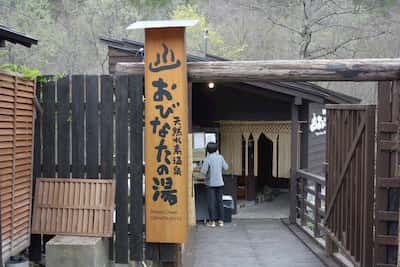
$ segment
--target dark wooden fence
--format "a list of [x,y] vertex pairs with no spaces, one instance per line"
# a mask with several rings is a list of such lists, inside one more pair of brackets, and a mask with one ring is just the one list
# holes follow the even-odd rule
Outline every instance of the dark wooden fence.
[[[126,263],[130,260],[139,261],[143,260],[144,237],[143,232],[143,138],[142,134],[143,124],[143,75],[116,76],[102,75],[73,75],[57,79],[48,76],[39,78],[37,86],[37,96],[44,110],[43,114],[36,120],[35,129],[34,166],[34,177],[61,178],[87,178],[116,179],[116,219],[114,227],[114,236],[110,252],[116,263]],[[49,238],[34,234],[31,239],[30,258],[34,261],[40,261],[45,243]]]
[[399,160],[399,139],[400,111],[400,81],[394,81],[392,82],[380,82],[378,88],[378,118],[376,176],[376,203],[375,216],[376,222],[375,237],[375,265],[378,266],[392,267],[397,266],[398,244],[398,232],[400,183]]
[[374,181],[375,123],[375,107],[362,105],[327,105],[327,160],[325,228],[326,240],[326,250],[329,256],[338,251],[343,254],[356,266],[373,266],[373,237]]

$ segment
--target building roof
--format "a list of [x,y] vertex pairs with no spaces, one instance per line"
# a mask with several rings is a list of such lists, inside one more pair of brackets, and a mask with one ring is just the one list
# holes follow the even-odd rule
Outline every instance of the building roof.
[[[325,103],[352,104],[361,103],[360,99],[328,89],[322,87],[310,82],[293,82],[269,81],[267,82],[246,82],[247,85],[250,85],[256,88],[273,91],[277,93],[289,95],[295,97],[300,97],[313,102]],[[102,37],[99,39],[110,47],[126,52],[143,56],[144,43],[127,39],[118,40],[109,38]],[[228,59],[209,54],[205,56],[199,56],[187,54],[187,62],[206,61],[229,61]]]
[[31,47],[32,44],[38,44],[38,40],[26,35],[19,33],[12,29],[6,26],[0,24],[0,44],[5,42],[6,41],[16,44],[20,44],[27,47]]

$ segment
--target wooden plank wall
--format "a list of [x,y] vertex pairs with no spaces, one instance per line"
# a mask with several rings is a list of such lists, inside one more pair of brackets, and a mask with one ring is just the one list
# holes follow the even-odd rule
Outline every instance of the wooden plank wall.
[[126,52],[115,48],[109,47],[108,51],[109,63],[109,72],[113,74],[115,73],[116,65],[117,63],[124,62],[140,62],[143,60],[140,54],[136,54],[131,52]]
[[29,246],[30,238],[30,223],[32,180],[31,178],[32,168],[33,127],[34,117],[34,107],[33,100],[35,92],[35,82],[0,72],[0,194],[1,222],[1,250],[2,254],[1,261],[6,261],[10,256],[15,255]]
[[[49,81],[38,84],[38,92],[39,100],[45,111],[35,128],[42,138],[35,141],[34,177],[77,178],[101,178],[107,179],[111,177],[116,180],[116,216],[114,236],[111,240],[115,240],[116,251],[111,245],[110,257],[114,257],[116,263],[126,263],[130,260],[143,261],[143,200],[142,196],[143,166],[142,158],[143,98],[143,76],[77,75],[72,75],[57,79],[53,77],[44,77]],[[41,254],[44,250],[44,244],[38,235],[32,235],[32,246],[30,250],[30,259],[38,262],[41,258]]]

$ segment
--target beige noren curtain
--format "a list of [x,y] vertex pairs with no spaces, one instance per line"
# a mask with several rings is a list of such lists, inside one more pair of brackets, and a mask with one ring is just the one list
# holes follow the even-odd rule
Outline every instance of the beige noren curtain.
[[[248,175],[248,141],[251,134],[254,140],[254,174],[258,176],[258,141],[262,133],[273,142],[273,168],[272,172],[274,177],[286,178],[290,178],[290,164],[291,156],[290,143],[291,122],[289,121],[266,122],[228,121],[220,121],[221,130],[221,152],[224,157],[230,166],[230,170],[227,172],[237,175],[242,175],[242,135],[246,141],[245,160],[245,174]],[[279,144],[277,140],[279,134]]]

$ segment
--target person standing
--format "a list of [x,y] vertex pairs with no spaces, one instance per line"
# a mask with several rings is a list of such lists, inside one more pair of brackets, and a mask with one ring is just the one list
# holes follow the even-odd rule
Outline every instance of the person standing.
[[224,216],[223,195],[224,183],[222,175],[222,170],[228,170],[228,165],[222,155],[217,152],[217,144],[213,142],[209,142],[206,147],[207,155],[203,162],[202,166],[201,171],[206,177],[208,207],[210,219],[210,221],[206,224],[211,227],[215,227],[216,225],[223,226],[224,224]]

